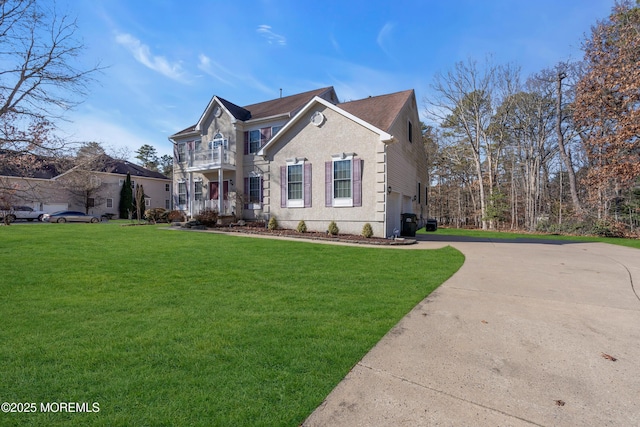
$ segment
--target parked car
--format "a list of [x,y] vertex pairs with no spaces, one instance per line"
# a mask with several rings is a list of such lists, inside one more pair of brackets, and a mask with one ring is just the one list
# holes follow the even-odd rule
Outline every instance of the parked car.
[[5,215],[6,215],[9,222],[13,222],[17,220],[22,220],[33,221],[35,220],[42,221],[43,217],[47,212],[36,210],[27,206],[15,206],[10,208],[3,208],[0,212],[0,219],[4,219]]
[[76,211],[61,211],[50,214],[45,214],[42,221],[54,223],[75,222],[88,222],[95,223],[100,222],[100,218],[98,216],[86,214],[82,212]]

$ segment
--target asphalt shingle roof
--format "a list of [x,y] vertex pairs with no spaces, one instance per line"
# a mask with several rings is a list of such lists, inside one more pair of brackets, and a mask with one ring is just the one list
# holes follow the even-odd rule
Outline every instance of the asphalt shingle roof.
[[384,131],[388,131],[396,118],[407,101],[413,94],[413,90],[408,90],[389,94],[370,97],[363,99],[338,104],[338,107],[371,124]]
[[109,158],[104,162],[103,167],[97,168],[96,172],[102,172],[125,175],[128,173],[132,176],[155,178],[164,179],[168,179],[167,177],[159,172],[153,171],[127,161]]
[[[243,121],[257,119],[286,114],[293,116],[308,102],[316,96],[321,96],[334,89],[330,86],[323,88],[317,89],[297,94],[262,102],[241,107],[221,97],[217,97],[219,100],[236,119]],[[189,133],[195,131],[196,125],[194,124],[172,135],[173,137]]]
[[331,86],[285,97],[250,105],[243,108],[251,112],[251,119],[258,119],[277,115],[290,113],[292,116],[308,102],[316,96],[320,96],[328,91],[333,89]]

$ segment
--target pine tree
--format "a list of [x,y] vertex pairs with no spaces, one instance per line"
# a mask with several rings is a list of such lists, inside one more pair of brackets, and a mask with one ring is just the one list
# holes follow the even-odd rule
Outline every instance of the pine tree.
[[133,199],[133,195],[131,186],[131,178],[128,172],[122,187],[120,196],[119,213],[120,218],[123,219],[129,218],[130,212],[132,211]]

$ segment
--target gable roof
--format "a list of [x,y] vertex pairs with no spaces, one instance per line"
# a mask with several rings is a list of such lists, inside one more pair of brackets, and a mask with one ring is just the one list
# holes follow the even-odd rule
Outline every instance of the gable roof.
[[[124,175],[128,173],[133,177],[142,177],[169,180],[169,178],[159,172],[153,171],[125,160],[115,159],[105,154],[94,158],[85,164],[85,170],[89,170],[92,172],[97,172]],[[56,180],[72,172],[81,166],[78,165],[55,177],[52,179]]]
[[216,96],[215,98],[224,106],[233,117],[239,120],[245,121],[251,118],[251,112],[245,108],[236,105],[230,102],[225,99]]
[[164,179],[170,179],[163,175],[162,173],[150,170],[138,165],[125,160],[119,160],[108,157],[105,161],[102,167],[96,169],[95,172],[101,172],[125,175],[128,173],[133,177],[142,177]]
[[[386,131],[363,119],[341,108],[342,104],[335,105],[320,97],[316,96],[303,107],[280,131],[259,150],[258,155],[265,155],[267,149],[270,147],[297,122],[316,104],[320,104],[353,121],[379,135],[381,142],[391,142],[395,138]],[[395,115],[391,121],[395,120],[401,109],[401,107],[395,110]],[[408,91],[411,93],[414,91]]]
[[221,97],[213,96],[197,123],[178,132],[170,136],[170,139],[176,137],[192,133],[199,130],[199,128],[204,119],[213,109],[215,104],[221,104],[234,119],[245,122],[251,120],[257,120],[280,115],[288,117],[292,117],[307,103],[316,96],[322,97],[329,94],[331,99],[337,100],[333,86],[326,87],[262,102],[241,107]]
[[376,96],[354,101],[342,103],[337,105],[342,109],[383,130],[388,131],[406,103],[414,94],[413,89],[384,95]]
[[307,103],[316,96],[321,96],[330,91],[334,91],[332,86],[292,95],[268,101],[250,105],[243,107],[247,110],[251,112],[251,120],[280,115],[286,115],[293,116]]

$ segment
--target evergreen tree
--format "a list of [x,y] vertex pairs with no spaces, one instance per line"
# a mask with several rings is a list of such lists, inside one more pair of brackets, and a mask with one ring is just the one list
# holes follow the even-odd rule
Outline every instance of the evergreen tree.
[[133,199],[133,195],[131,186],[131,178],[128,172],[122,187],[120,197],[119,211],[119,215],[121,219],[129,218],[130,212],[132,211]]

